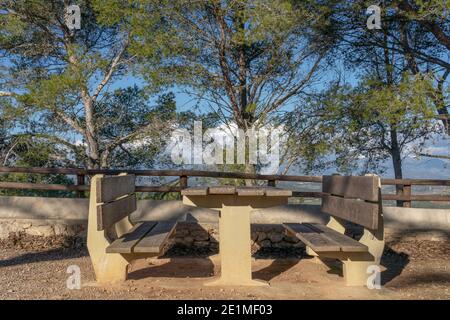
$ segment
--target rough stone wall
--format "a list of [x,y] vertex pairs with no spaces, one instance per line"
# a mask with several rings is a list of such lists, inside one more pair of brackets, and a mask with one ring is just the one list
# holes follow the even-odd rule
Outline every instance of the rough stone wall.
[[[40,220],[8,219],[0,219],[0,239],[6,239],[12,234],[23,234],[42,237],[62,236],[82,238],[80,240],[85,242],[87,226],[86,222],[70,222],[59,220]],[[213,222],[205,223],[180,222],[174,234],[170,240],[171,244],[214,250],[218,249],[220,237],[218,227],[218,223]],[[272,248],[283,249],[291,247],[296,248],[304,247],[304,244],[294,237],[288,236],[280,224],[252,224],[251,228],[252,250],[255,251],[261,248]],[[450,236],[448,233],[435,232],[428,230],[404,233],[404,230],[399,230],[387,228],[385,234],[387,240],[399,238],[403,239],[440,240],[448,240]]]
[[[25,197],[10,197],[0,196],[0,239],[8,238],[10,233],[21,233],[33,236],[76,236],[80,234],[85,237],[85,227],[87,223],[88,205],[88,199],[76,199]],[[299,222],[324,223],[328,222],[328,216],[322,213],[319,205],[303,204],[291,204],[284,206],[262,209],[252,212],[251,220],[253,224],[252,238],[255,246],[263,248],[275,248],[287,246],[291,243],[295,245],[297,240],[284,236],[280,223],[285,222]],[[446,240],[450,239],[450,210],[445,209],[409,208],[383,207],[386,238],[393,237],[438,240],[442,239]],[[217,230],[218,216],[217,211],[196,207],[185,206],[181,201],[151,200],[140,200],[138,204],[138,210],[129,217],[134,221],[141,220],[156,221],[177,219],[188,219],[185,221],[202,221],[203,228]],[[207,237],[195,226],[180,226],[178,234],[174,239],[179,242],[200,247],[206,247],[206,242],[212,242],[211,247],[217,246],[218,231],[211,232]],[[213,238],[217,241],[209,241]]]
[[[86,237],[86,224],[68,224],[37,220],[22,221],[24,220],[4,220],[0,222],[0,239],[6,239],[12,234],[22,233],[33,236],[49,237],[54,236]],[[171,244],[175,244],[190,247],[194,247],[204,249],[218,250],[220,237],[217,223],[204,223],[200,224],[185,222],[180,222],[170,240]],[[257,250],[261,248],[277,248],[302,247],[303,245],[297,238],[286,235],[283,228],[279,225],[273,224],[257,224],[252,226],[251,234],[252,244],[252,250]]]
[[[220,237],[217,224],[211,223],[198,224],[194,223],[179,223],[174,235],[171,240],[173,244],[185,246],[193,246],[199,248],[209,248],[214,250],[218,249]],[[275,224],[253,224],[251,230],[252,250],[254,251],[263,248],[277,248],[300,247],[304,247],[303,243],[299,242],[297,238],[286,235],[283,228],[279,225]]]
[[78,236],[83,237],[86,232],[86,224],[81,223],[75,224],[69,224],[62,222],[54,222],[46,220],[0,220],[0,239],[6,239],[11,234],[23,233],[32,236],[40,236],[44,237],[59,236]]

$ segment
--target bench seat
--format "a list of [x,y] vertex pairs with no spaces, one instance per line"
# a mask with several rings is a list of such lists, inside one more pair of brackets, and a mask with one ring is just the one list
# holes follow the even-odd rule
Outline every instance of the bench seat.
[[[330,216],[326,225],[309,223],[284,223],[283,225],[288,234],[292,234],[306,245],[306,254],[318,258],[315,260],[324,262],[323,259],[336,259],[342,262],[342,273],[348,286],[372,286],[374,280],[369,276],[371,267],[379,266],[384,247],[384,235],[381,190],[381,182],[378,176],[370,174],[365,176],[344,176],[334,175],[322,177],[322,195],[321,212]],[[365,228],[359,241],[345,235],[349,223],[355,224]]]
[[284,223],[283,226],[289,233],[293,234],[304,243],[312,249],[315,253],[324,252],[368,252],[368,247],[361,243],[324,225],[309,223]]
[[157,255],[162,254],[164,246],[167,240],[174,231],[177,223],[176,221],[163,221],[161,222],[148,221],[137,223],[131,230],[110,244],[106,249],[106,253],[119,253],[123,254],[140,253],[152,253]]

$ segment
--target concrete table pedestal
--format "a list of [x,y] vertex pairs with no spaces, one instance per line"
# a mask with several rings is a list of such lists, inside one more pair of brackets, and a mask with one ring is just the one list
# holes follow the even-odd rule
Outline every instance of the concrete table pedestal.
[[219,251],[221,262],[221,274],[219,278],[205,283],[208,286],[264,286],[269,284],[266,282],[252,279],[251,260],[251,223],[250,215],[253,210],[287,204],[290,193],[278,193],[282,195],[267,196],[266,194],[253,196],[241,195],[235,191],[233,194],[198,194],[198,188],[196,188],[197,195],[191,195],[188,191],[183,193],[183,203],[187,205],[213,209],[220,211],[219,226],[220,241],[219,244]]

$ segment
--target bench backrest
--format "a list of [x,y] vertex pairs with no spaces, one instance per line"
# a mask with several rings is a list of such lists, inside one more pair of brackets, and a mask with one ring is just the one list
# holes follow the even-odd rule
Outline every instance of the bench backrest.
[[122,175],[120,176],[107,176],[97,179],[97,184],[96,188],[97,192],[96,196],[97,208],[97,228],[99,231],[104,230],[132,213],[136,211],[137,205],[135,190],[135,175]]
[[326,194],[322,197],[322,203],[321,210],[326,213],[332,216],[343,219],[373,230],[378,229],[379,217],[381,213],[380,178],[377,176],[344,176],[334,175],[332,176],[323,176],[322,192]]

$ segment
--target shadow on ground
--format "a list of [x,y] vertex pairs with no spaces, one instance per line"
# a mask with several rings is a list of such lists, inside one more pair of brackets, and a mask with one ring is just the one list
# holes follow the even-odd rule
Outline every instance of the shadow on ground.
[[146,278],[159,277],[182,278],[202,278],[214,276],[214,263],[209,259],[174,258],[172,258],[166,263],[159,265],[154,265],[133,271],[128,274],[128,279],[137,280]]
[[450,285],[450,274],[447,272],[428,272],[426,273],[422,273],[413,277],[409,277],[402,280],[400,285],[396,285],[396,287],[418,287],[422,285],[425,285],[429,287],[435,285]]
[[381,259],[381,265],[387,269],[381,273],[381,285],[386,285],[387,284],[400,275],[405,268],[410,262],[409,255],[403,252],[398,252],[391,248],[391,246],[386,245],[383,255]]
[[[386,269],[381,273],[382,286],[387,285],[393,287],[415,286],[429,283],[450,285],[450,275],[438,269],[434,272],[430,269],[418,270],[410,269],[408,266],[413,260],[431,264],[447,263],[449,254],[448,242],[417,241],[408,241],[401,239],[396,239],[387,243],[380,264]],[[140,279],[148,277],[172,277],[177,278],[200,277],[211,277],[216,271],[210,257],[218,254],[218,248],[185,246],[176,245],[170,248],[161,258],[167,259],[168,263],[148,265],[149,261],[144,261],[144,269],[132,270],[129,275],[131,279]],[[0,249],[19,249],[15,254],[0,260],[0,268],[50,261],[74,259],[89,256],[84,241],[79,239],[71,240],[55,238],[51,241],[20,237],[16,239],[9,239],[10,245],[5,246],[0,243]],[[255,259],[272,259],[269,265],[253,273],[253,278],[269,281],[292,268],[302,259],[308,259],[303,248],[261,248],[252,254]],[[341,269],[338,262],[334,261],[329,266],[328,273],[342,275]],[[414,276],[400,277],[408,267],[408,276],[412,271]],[[48,244],[52,246],[45,249],[36,247]]]
[[64,260],[77,258],[84,257],[88,255],[87,250],[83,249],[78,250],[69,248],[56,248],[43,251],[37,251],[29,252],[15,256],[9,259],[0,260],[0,267],[7,267],[40,262],[51,261]]
[[281,260],[275,260],[268,266],[262,269],[252,273],[252,277],[255,279],[263,280],[265,281],[269,281],[290,269],[294,267],[300,260],[298,259],[285,259]]
[[[159,265],[151,265],[145,268],[130,272],[128,277],[135,280],[149,277],[172,277],[176,278],[195,277],[210,277],[214,275],[214,265],[210,257],[219,253],[218,249],[185,246],[181,245],[174,245],[167,250],[161,259],[168,259],[169,262]],[[268,281],[295,266],[304,255],[304,248],[261,248],[252,254],[255,259],[275,259],[270,265],[253,273],[253,278]]]

